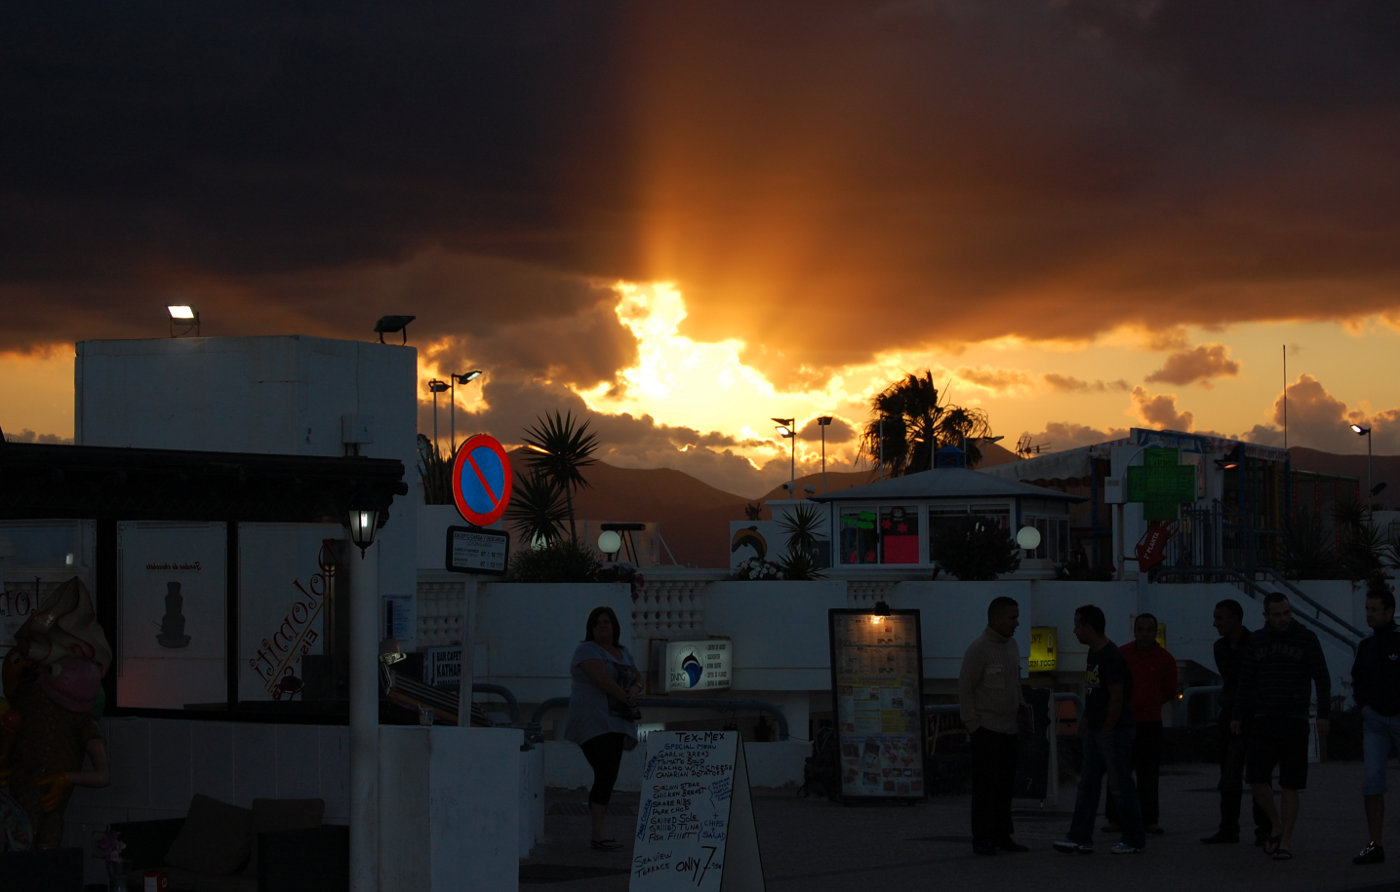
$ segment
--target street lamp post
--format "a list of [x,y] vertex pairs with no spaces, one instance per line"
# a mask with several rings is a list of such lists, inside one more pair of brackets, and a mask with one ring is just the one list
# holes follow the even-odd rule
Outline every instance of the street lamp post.
[[1358,436],[1365,436],[1367,440],[1367,491],[1365,495],[1366,505],[1366,513],[1369,520],[1371,513],[1372,485],[1372,431],[1371,427],[1354,423],[1349,426]]
[[437,398],[438,394],[449,390],[450,384],[435,378],[428,382],[429,391],[433,394],[433,407],[434,433],[433,442],[435,453],[439,448],[438,411],[438,402]]
[[822,481],[822,493],[825,494],[827,490],[826,483],[826,474],[825,435],[825,429],[833,420],[833,416],[821,416],[817,420],[821,433],[821,459]]
[[451,384],[450,434],[452,443],[451,454],[455,458],[457,443],[455,436],[455,386],[459,383],[464,385],[480,377],[484,372],[478,369],[459,374],[455,373],[450,374]]
[[782,437],[790,440],[790,472],[789,497],[795,499],[795,440],[796,436],[795,423],[795,418],[779,418],[775,417],[771,419],[778,425],[776,429]]

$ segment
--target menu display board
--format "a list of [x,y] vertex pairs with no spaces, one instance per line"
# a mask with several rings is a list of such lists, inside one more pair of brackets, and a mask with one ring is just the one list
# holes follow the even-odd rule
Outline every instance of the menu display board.
[[832,679],[842,797],[924,798],[925,737],[922,720],[922,661],[920,619],[918,610],[894,610],[886,614],[847,609],[829,610]]
[[762,890],[764,886],[743,747],[738,733],[713,731],[653,731],[647,735],[630,886],[632,890],[657,889]]

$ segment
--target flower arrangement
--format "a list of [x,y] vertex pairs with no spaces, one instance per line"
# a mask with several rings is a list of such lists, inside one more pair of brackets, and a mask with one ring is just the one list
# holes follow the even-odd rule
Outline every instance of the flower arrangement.
[[742,580],[775,580],[781,578],[781,569],[775,562],[756,557],[750,557],[740,562],[734,569],[734,578]]
[[122,854],[127,846],[120,838],[120,833],[109,827],[104,834],[96,841],[97,857],[105,861],[119,863],[124,860]]
[[596,582],[625,582],[630,584],[632,601],[637,601],[645,583],[644,577],[634,565],[626,563],[612,563],[602,567],[596,575]]

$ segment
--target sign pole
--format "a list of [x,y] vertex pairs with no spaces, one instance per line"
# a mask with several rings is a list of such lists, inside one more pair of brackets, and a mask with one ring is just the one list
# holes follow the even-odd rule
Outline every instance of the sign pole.
[[461,620],[461,651],[458,714],[458,726],[469,727],[471,722],[471,712],[473,696],[474,622],[478,583],[476,575],[468,575],[466,582],[466,587]]

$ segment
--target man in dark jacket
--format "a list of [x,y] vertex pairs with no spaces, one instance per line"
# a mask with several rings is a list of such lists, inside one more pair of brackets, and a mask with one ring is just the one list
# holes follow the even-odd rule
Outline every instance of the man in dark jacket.
[[[1257,802],[1269,819],[1271,831],[1263,849],[1276,860],[1292,859],[1291,843],[1299,808],[1299,792],[1306,787],[1311,685],[1316,688],[1316,723],[1318,735],[1327,735],[1330,717],[1330,677],[1317,635],[1294,620],[1291,605],[1283,593],[1271,592],[1264,599],[1266,626],[1252,634],[1241,664],[1240,688],[1231,725],[1232,733],[1241,734],[1244,718],[1253,714],[1254,724],[1248,739],[1246,776]],[[1279,769],[1280,803],[1275,802],[1271,781],[1275,765]]]
[[[1212,623],[1220,636],[1214,644],[1214,657],[1222,688],[1218,698],[1219,710],[1218,722],[1220,734],[1218,759],[1220,766],[1220,827],[1215,834],[1200,839],[1205,844],[1238,843],[1240,836],[1240,817],[1245,769],[1245,745],[1250,732],[1250,722],[1246,716],[1239,734],[1232,734],[1230,727],[1239,688],[1240,661],[1247,648],[1251,632],[1243,623],[1244,614],[1242,605],[1234,599],[1225,599],[1215,604]],[[1255,845],[1262,846],[1270,834],[1270,826],[1266,815],[1251,796],[1254,825]]]
[[1365,602],[1365,620],[1374,633],[1360,643],[1352,670],[1353,694],[1362,717],[1365,773],[1362,787],[1364,806],[1370,837],[1367,846],[1353,859],[1356,864],[1382,863],[1384,859],[1382,840],[1387,763],[1392,751],[1400,753],[1400,634],[1394,620],[1396,605],[1394,595],[1384,578],[1377,576],[1370,581]]

